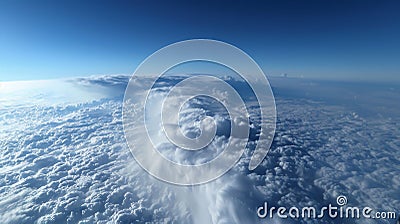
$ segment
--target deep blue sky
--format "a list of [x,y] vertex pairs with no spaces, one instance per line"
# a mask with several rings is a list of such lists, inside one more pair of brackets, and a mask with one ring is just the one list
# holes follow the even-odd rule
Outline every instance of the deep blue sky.
[[283,73],[293,76],[314,77],[328,79],[383,80],[385,81],[400,80],[400,1],[244,1],[239,3],[206,1],[164,2],[138,1],[20,1],[2,0],[0,4],[0,80],[15,80],[42,79],[100,74],[132,73],[141,61],[159,48],[177,41],[194,38],[210,38],[225,41],[235,45],[250,54],[261,66],[268,75],[279,75]]

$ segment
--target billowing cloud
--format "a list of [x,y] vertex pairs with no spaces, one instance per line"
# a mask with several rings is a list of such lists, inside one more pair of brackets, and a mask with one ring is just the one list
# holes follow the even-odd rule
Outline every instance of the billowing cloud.
[[[168,184],[153,178],[140,167],[133,158],[126,144],[122,124],[122,94],[128,80],[126,76],[104,76],[67,81],[83,91],[95,91],[98,85],[102,93],[96,98],[91,97],[88,102],[32,105],[22,107],[0,107],[0,219],[2,223],[139,223],[147,222],[175,223],[254,223],[267,221],[257,218],[256,209],[266,201],[272,206],[314,206],[318,208],[330,203],[335,204],[337,195],[346,195],[351,206],[368,206],[379,210],[400,211],[400,183],[399,170],[400,164],[399,117],[364,115],[362,111],[338,102],[340,95],[334,103],[304,96],[296,99],[296,94],[278,94],[285,88],[306,91],[310,86],[285,86],[284,80],[275,80],[272,84],[276,83],[278,120],[276,134],[271,150],[261,165],[253,171],[248,171],[248,164],[257,140],[257,110],[250,101],[252,129],[249,142],[244,155],[236,166],[221,178],[206,184],[192,187],[182,187]],[[168,144],[161,144],[159,149],[165,156],[182,163],[193,164],[209,160],[219,154],[229,137],[229,118],[225,110],[205,99],[194,99],[183,108],[180,120],[184,134],[196,136],[198,132],[198,123],[205,114],[214,116],[218,128],[217,136],[205,151],[192,154]],[[161,97],[180,78],[172,77],[163,79],[156,87],[154,97]],[[286,220],[275,218],[270,223],[305,223],[311,220]],[[334,220],[326,218],[325,223],[367,222],[365,220]],[[373,223],[384,223],[389,220],[367,220]],[[146,78],[136,80],[138,86]],[[42,98],[37,100],[46,101],[46,95]]]

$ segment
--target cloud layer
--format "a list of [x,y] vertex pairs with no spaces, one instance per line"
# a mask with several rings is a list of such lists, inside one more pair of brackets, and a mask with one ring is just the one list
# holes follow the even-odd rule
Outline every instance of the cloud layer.
[[[275,80],[278,118],[276,135],[270,152],[259,168],[251,172],[247,168],[257,137],[257,108],[253,112],[251,138],[244,156],[234,168],[222,177],[210,183],[194,187],[181,187],[167,184],[153,178],[136,164],[126,144],[122,126],[122,93],[127,80],[125,76],[103,76],[69,81],[80,87],[95,90],[98,85],[103,93],[94,101],[66,104],[0,108],[0,219],[2,223],[130,223],[157,222],[194,223],[249,223],[266,222],[257,218],[256,209],[266,201],[272,206],[324,206],[330,203],[335,204],[337,195],[346,195],[351,206],[369,206],[378,210],[400,211],[400,141],[399,116],[381,116],[377,114],[362,114],[363,110],[354,108],[338,96],[336,101],[323,97],[323,91],[319,100],[312,97],[313,91],[309,86],[294,86],[285,84],[285,80]],[[163,147],[160,151],[170,158],[189,163],[206,160],[216,155],[226,142],[228,117],[224,110],[213,108],[219,129],[218,136],[210,147],[208,153],[199,152],[196,158],[170,146]],[[181,119],[185,133],[195,135],[197,130],[192,124],[198,121],[208,109],[203,107],[207,102],[197,98],[184,108]],[[173,76],[158,83],[157,90],[161,95],[179,79]],[[366,220],[333,220],[326,218],[325,223],[366,223]],[[306,223],[312,220],[283,220],[274,218],[270,223]],[[311,92],[311,96],[296,94],[281,94],[286,88],[295,91]],[[371,223],[391,223],[384,220],[367,220]]]

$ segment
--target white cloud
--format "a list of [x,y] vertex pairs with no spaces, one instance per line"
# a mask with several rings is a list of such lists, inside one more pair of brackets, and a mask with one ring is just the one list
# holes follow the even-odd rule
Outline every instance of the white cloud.
[[[356,116],[344,106],[335,106],[302,99],[277,98],[278,120],[276,136],[270,152],[259,168],[250,173],[247,168],[256,138],[254,133],[245,155],[233,170],[215,181],[195,187],[180,187],[167,184],[153,178],[139,167],[133,159],[127,147],[122,129],[121,110],[122,99],[113,94],[111,99],[100,99],[76,104],[45,106],[27,106],[23,110],[10,107],[0,109],[0,219],[2,223],[58,223],[62,222],[81,223],[175,222],[182,223],[253,223],[259,221],[256,216],[256,208],[267,201],[272,205],[287,206],[324,205],[335,202],[335,196],[346,195],[353,206],[368,206],[382,210],[394,210],[400,208],[399,147],[397,120],[382,118],[378,120]],[[162,153],[176,160],[190,164],[208,160],[218,154],[226,142],[227,131],[221,131],[206,153],[198,152],[195,157],[168,145],[160,147]],[[103,76],[105,77],[78,80],[93,89],[97,85],[116,90],[123,90],[126,76]],[[193,101],[193,105],[187,105],[181,119],[185,133],[196,133],[197,129],[192,124],[199,120],[205,111],[194,106],[198,101]],[[226,114],[221,110],[215,115],[218,127],[228,129]],[[164,80],[157,91],[161,94],[168,89],[168,80]],[[271,223],[296,223],[299,221],[273,219]],[[257,122],[254,122],[252,131],[256,132]]]

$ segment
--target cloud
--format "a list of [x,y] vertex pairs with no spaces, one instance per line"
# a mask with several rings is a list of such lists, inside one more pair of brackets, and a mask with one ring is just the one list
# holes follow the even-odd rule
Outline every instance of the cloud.
[[[258,168],[250,172],[247,167],[257,140],[257,107],[251,107],[251,137],[243,157],[233,169],[220,178],[207,184],[193,187],[181,187],[167,184],[152,177],[137,165],[126,144],[122,126],[122,100],[120,92],[107,97],[103,94],[96,99],[91,98],[86,102],[51,105],[26,106],[23,110],[11,107],[0,109],[0,211],[1,223],[95,223],[121,223],[166,222],[189,223],[250,223],[265,222],[256,217],[256,208],[266,201],[273,206],[324,206],[330,203],[334,204],[338,195],[346,195],[351,206],[368,206],[381,210],[397,211],[400,206],[400,186],[399,169],[400,161],[398,117],[367,117],[353,108],[306,98],[297,98],[277,95],[278,122],[275,138],[269,154]],[[226,112],[213,104],[204,99],[195,99],[183,108],[181,120],[184,133],[195,135],[198,130],[195,124],[206,114],[214,116],[218,127],[217,137],[207,151],[191,154],[166,144],[160,146],[160,151],[170,158],[189,164],[207,161],[220,153],[229,135],[228,119]],[[112,92],[125,86],[126,76],[104,76],[77,80],[73,84],[94,90],[96,86],[102,86],[101,91]],[[158,84],[155,97],[160,97],[180,78],[172,77]],[[270,223],[305,223],[310,220],[283,220],[275,218]],[[325,219],[326,224],[336,220]],[[354,220],[364,224],[367,220]],[[140,86],[139,77],[136,81]]]

